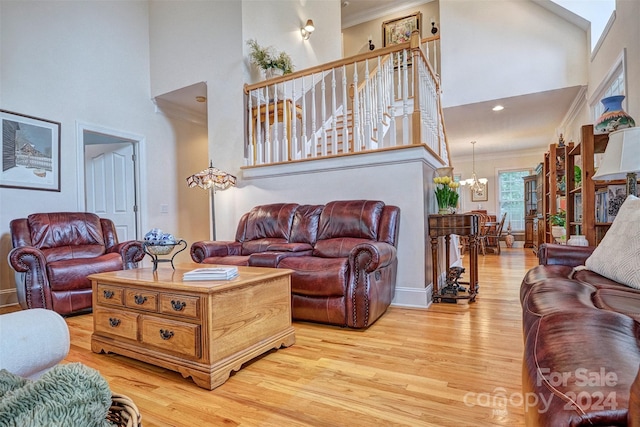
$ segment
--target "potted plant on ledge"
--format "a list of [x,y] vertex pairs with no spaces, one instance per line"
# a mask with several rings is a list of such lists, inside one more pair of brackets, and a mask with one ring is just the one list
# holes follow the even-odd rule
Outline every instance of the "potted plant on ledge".
[[558,212],[549,216],[549,222],[551,226],[551,232],[556,241],[563,243],[566,237],[566,212],[561,208]]
[[255,39],[250,39],[246,42],[250,49],[249,57],[252,64],[257,66],[263,70],[267,79],[280,75],[291,73],[294,68],[291,57],[286,52],[278,52],[272,46],[264,47],[260,46]]

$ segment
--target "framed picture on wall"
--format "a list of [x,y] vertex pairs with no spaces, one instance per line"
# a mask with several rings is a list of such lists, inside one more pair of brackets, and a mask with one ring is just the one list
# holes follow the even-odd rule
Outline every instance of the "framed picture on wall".
[[488,197],[487,184],[485,183],[478,182],[479,186],[480,187],[476,190],[472,190],[471,192],[471,196],[472,202],[477,202],[488,201]]
[[410,38],[412,31],[418,30],[421,37],[421,12],[416,12],[416,13],[403,17],[383,22],[382,26],[383,36],[383,46],[385,47],[408,42]]
[[0,187],[17,188],[60,192],[60,123],[52,121],[3,110],[0,110],[0,123],[2,130],[2,152],[0,174]]

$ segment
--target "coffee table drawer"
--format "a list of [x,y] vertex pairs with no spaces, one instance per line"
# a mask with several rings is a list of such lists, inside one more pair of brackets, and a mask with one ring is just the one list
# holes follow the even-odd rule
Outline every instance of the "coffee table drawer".
[[98,284],[98,291],[96,296],[98,304],[110,305],[121,306],[123,305],[123,296],[124,292],[123,288],[115,286],[103,284]]
[[127,289],[125,292],[125,305],[128,307],[143,310],[157,312],[158,310],[158,293],[156,292],[146,291],[138,289]]
[[181,295],[169,294],[160,294],[160,313],[196,319],[200,319],[200,298]]
[[142,316],[141,337],[141,343],[159,348],[163,350],[181,354],[195,358],[199,358],[201,354],[200,325],[174,321],[152,316]]
[[94,330],[97,332],[113,335],[133,340],[137,340],[137,321],[138,315],[134,313],[123,312],[121,311],[96,308],[94,310]]

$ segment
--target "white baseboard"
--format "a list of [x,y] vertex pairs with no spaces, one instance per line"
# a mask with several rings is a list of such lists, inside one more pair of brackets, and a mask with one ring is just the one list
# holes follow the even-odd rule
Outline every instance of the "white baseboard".
[[394,300],[392,301],[391,305],[400,307],[421,308],[428,308],[432,302],[432,285],[430,284],[425,288],[410,288],[396,287]]

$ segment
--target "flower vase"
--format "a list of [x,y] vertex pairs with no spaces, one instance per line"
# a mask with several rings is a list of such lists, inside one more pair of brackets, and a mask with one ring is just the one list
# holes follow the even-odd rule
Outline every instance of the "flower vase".
[[448,208],[439,208],[438,214],[439,213],[441,215],[450,214],[450,212]]
[[626,113],[622,108],[622,102],[626,96],[623,95],[617,95],[604,98],[600,101],[604,105],[604,110],[602,114],[595,123],[594,134],[607,134],[613,131],[633,127],[635,126],[635,122],[633,118]]
[[[268,92],[269,100],[273,101],[277,94],[278,101],[284,99],[284,92],[282,88],[282,83],[280,84],[270,84],[268,87]],[[284,75],[284,71],[278,68],[273,67],[265,69],[265,76],[267,80],[279,77]]]

